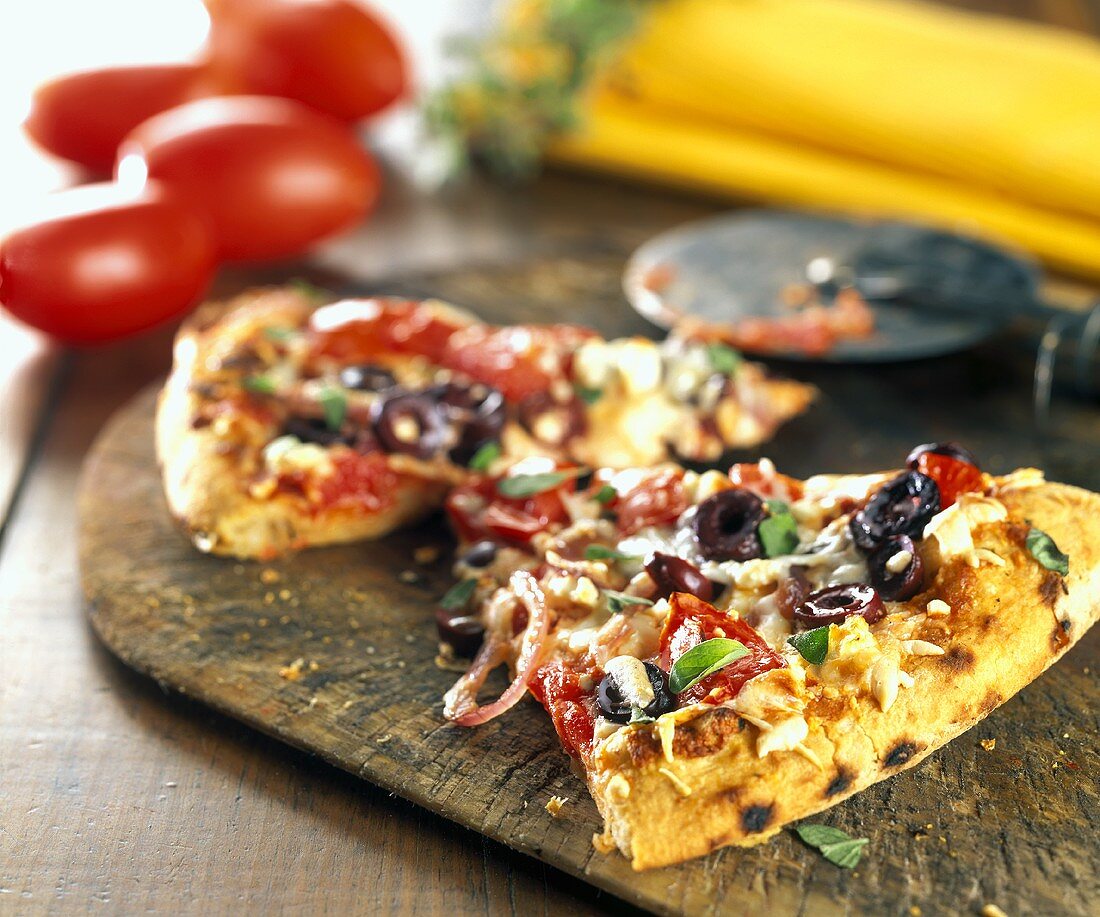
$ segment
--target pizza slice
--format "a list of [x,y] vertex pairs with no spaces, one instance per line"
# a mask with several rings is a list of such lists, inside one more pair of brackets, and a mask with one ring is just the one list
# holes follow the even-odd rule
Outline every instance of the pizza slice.
[[289,549],[379,536],[437,509],[449,487],[477,472],[535,455],[579,463],[621,466],[654,464],[673,456],[694,461],[712,460],[728,448],[756,445],[809,405],[814,389],[800,383],[774,379],[724,345],[673,337],[659,344],[640,338],[606,342],[591,330],[571,325],[497,327],[443,302],[383,298],[346,300],[325,304],[294,288],[247,293],[227,305],[202,308],[182,329],[175,344],[174,367],[159,402],[156,440],[169,504],[201,550],[244,557],[268,557]]
[[[877,474],[789,479],[767,461],[699,474],[672,466],[580,476],[576,469],[518,467],[498,480],[462,486],[449,497],[449,510],[463,542],[455,570],[461,578],[440,611],[440,636],[453,652],[477,651],[469,670],[445,696],[445,717],[472,727],[506,712],[528,692],[547,709],[565,750],[579,762],[606,824],[596,846],[622,850],[637,870],[675,863],[725,846],[758,844],[790,822],[808,816],[916,763],[1001,705],[1066,652],[1100,615],[1100,495],[1046,480],[1033,468],[998,477],[982,472],[971,454],[955,444],[929,444],[913,450],[905,469]],[[494,524],[514,511],[516,494],[557,507],[553,523],[523,538]],[[489,672],[505,662],[513,678],[501,697],[485,704],[478,696]]]

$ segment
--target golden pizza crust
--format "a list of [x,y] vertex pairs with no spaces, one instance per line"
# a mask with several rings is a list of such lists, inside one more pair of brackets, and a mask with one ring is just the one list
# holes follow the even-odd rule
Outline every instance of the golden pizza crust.
[[173,371],[159,397],[156,421],[156,445],[168,506],[200,550],[244,558],[267,558],[293,549],[377,538],[425,516],[440,507],[447,485],[412,475],[398,474],[390,506],[372,513],[359,508],[337,508],[319,513],[303,499],[289,493],[261,497],[250,494],[247,484],[256,470],[263,448],[279,431],[255,417],[232,415],[199,427],[194,423],[203,401],[193,389],[209,376],[209,358],[230,353],[234,346],[254,338],[258,328],[282,325],[296,328],[316,305],[303,295],[287,288],[249,292],[225,304],[209,304],[198,311],[182,328],[175,343]]
[[[912,602],[919,609],[939,597],[952,608],[947,617],[928,617],[913,636],[944,648],[944,655],[904,656],[903,667],[915,680],[885,712],[867,691],[814,697],[805,708],[809,732],[801,751],[776,751],[758,758],[755,745],[760,732],[732,710],[719,708],[678,727],[671,743],[672,758],[668,761],[657,734],[648,728],[629,728],[596,762],[588,783],[606,822],[607,832],[637,870],[666,865],[702,855],[722,846],[758,844],[789,823],[829,807],[864,788],[913,765],[981,720],[1060,658],[1100,616],[1100,496],[1068,485],[1046,484],[1001,493],[1010,519],[981,525],[974,532],[975,546],[995,553],[1005,563],[985,562],[977,569],[957,558],[942,567],[932,587]],[[1041,566],[1024,546],[1029,524],[1046,531],[1071,559],[1067,579]]]

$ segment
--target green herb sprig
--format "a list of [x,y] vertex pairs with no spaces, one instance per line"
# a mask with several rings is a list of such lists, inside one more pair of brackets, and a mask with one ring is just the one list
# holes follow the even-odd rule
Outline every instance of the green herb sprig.
[[787,503],[777,500],[768,500],[766,505],[770,515],[759,523],[758,532],[766,557],[770,558],[792,554],[797,547],[799,542],[796,522]]
[[1061,551],[1051,537],[1046,533],[1032,526],[1026,537],[1026,545],[1029,551],[1041,565],[1047,569],[1057,572],[1064,577],[1069,574],[1069,556]]
[[739,641],[720,637],[716,637],[704,641],[689,650],[679,657],[673,665],[669,675],[669,686],[672,694],[680,694],[704,679],[748,654],[749,650]]
[[444,609],[450,611],[463,610],[469,602],[477,585],[477,579],[466,579],[457,583],[448,590],[440,600],[439,604]]
[[816,849],[829,861],[842,868],[853,869],[860,860],[863,849],[870,841],[866,838],[853,838],[841,829],[819,824],[804,824],[794,829],[803,842]]
[[787,643],[794,647],[805,660],[815,665],[821,665],[827,657],[829,646],[829,626],[824,626],[815,629],[796,634],[788,638]]

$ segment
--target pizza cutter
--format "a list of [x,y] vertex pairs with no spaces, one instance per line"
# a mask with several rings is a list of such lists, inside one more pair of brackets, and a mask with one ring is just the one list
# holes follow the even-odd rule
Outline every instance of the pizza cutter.
[[863,220],[780,211],[757,210],[724,214],[673,229],[646,242],[630,258],[623,279],[624,292],[637,310],[657,324],[668,328],[684,315],[712,322],[734,322],[748,317],[789,315],[783,293],[793,285],[812,284],[825,302],[846,286],[857,289],[875,312],[875,332],[867,338],[841,340],[825,355],[783,354],[784,358],[844,363],[910,360],[955,352],[980,342],[1016,318],[1025,315],[1047,319],[1078,315],[1049,305],[1040,298],[1041,271],[1029,257],[982,240],[904,222]]

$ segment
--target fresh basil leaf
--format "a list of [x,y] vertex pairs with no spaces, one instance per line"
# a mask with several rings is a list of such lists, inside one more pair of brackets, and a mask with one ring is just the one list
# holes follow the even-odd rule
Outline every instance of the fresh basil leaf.
[[466,579],[454,585],[444,594],[439,603],[443,609],[453,611],[465,609],[477,585],[477,579]]
[[1064,577],[1069,573],[1069,557],[1059,549],[1051,537],[1039,529],[1032,527],[1026,537],[1026,545],[1029,551],[1042,566],[1050,570],[1057,572]]
[[616,489],[609,484],[605,484],[594,494],[594,499],[601,504],[606,505],[615,499],[617,495]]
[[560,485],[563,481],[575,476],[575,472],[547,472],[532,474],[522,474],[505,477],[500,479],[497,484],[497,490],[502,496],[516,498],[532,496],[552,489]]
[[589,545],[585,551],[585,559],[589,561],[603,560],[622,561],[636,561],[642,559],[638,556],[625,554],[610,548],[600,545]]
[[274,381],[265,376],[251,376],[245,378],[242,384],[248,390],[254,393],[272,395],[277,391]]
[[592,405],[602,397],[603,393],[600,389],[586,387],[577,385],[575,391],[578,397],[587,405]]
[[631,724],[642,723],[640,724],[656,722],[655,721],[654,717],[647,715],[642,708],[632,704],[631,707],[631,716],[629,722]]
[[829,626],[824,626],[815,629],[796,634],[788,638],[787,642],[796,649],[805,660],[815,665],[821,665],[827,656],[829,647]]
[[771,515],[778,515],[790,512],[790,507],[788,503],[782,500],[776,499],[769,499],[765,501],[765,507]]
[[264,335],[269,339],[276,342],[285,342],[292,339],[296,334],[294,329],[279,327],[269,327],[264,329]]
[[791,554],[797,548],[799,541],[796,521],[787,509],[786,511],[775,512],[761,521],[758,527],[758,534],[766,557],[770,558]]
[[606,589],[602,591],[607,598],[609,610],[615,613],[621,612],[625,606],[636,605],[652,606],[654,603],[649,599],[637,596],[630,595],[620,592]]
[[676,660],[670,672],[669,685],[673,694],[679,694],[691,687],[704,678],[716,672],[748,654],[749,650],[739,641],[721,637],[715,637],[707,640],[690,649]]
[[714,370],[728,376],[735,374],[743,361],[741,354],[730,346],[722,343],[712,343],[707,346],[708,358]]
[[827,859],[839,867],[851,869],[857,865],[861,857],[863,849],[870,841],[866,838],[853,838],[841,829],[819,824],[799,825],[795,830],[803,842],[817,849]]
[[323,410],[326,424],[331,430],[339,430],[343,424],[347,413],[347,398],[345,393],[336,388],[329,387],[322,390],[319,396],[319,400]]
[[468,463],[468,467],[473,470],[483,472],[488,471],[493,462],[501,455],[501,449],[500,444],[494,441],[490,441],[483,444],[478,448]]
[[326,295],[326,291],[304,278],[298,277],[290,280],[290,286],[298,293],[309,298],[317,300],[323,299]]

